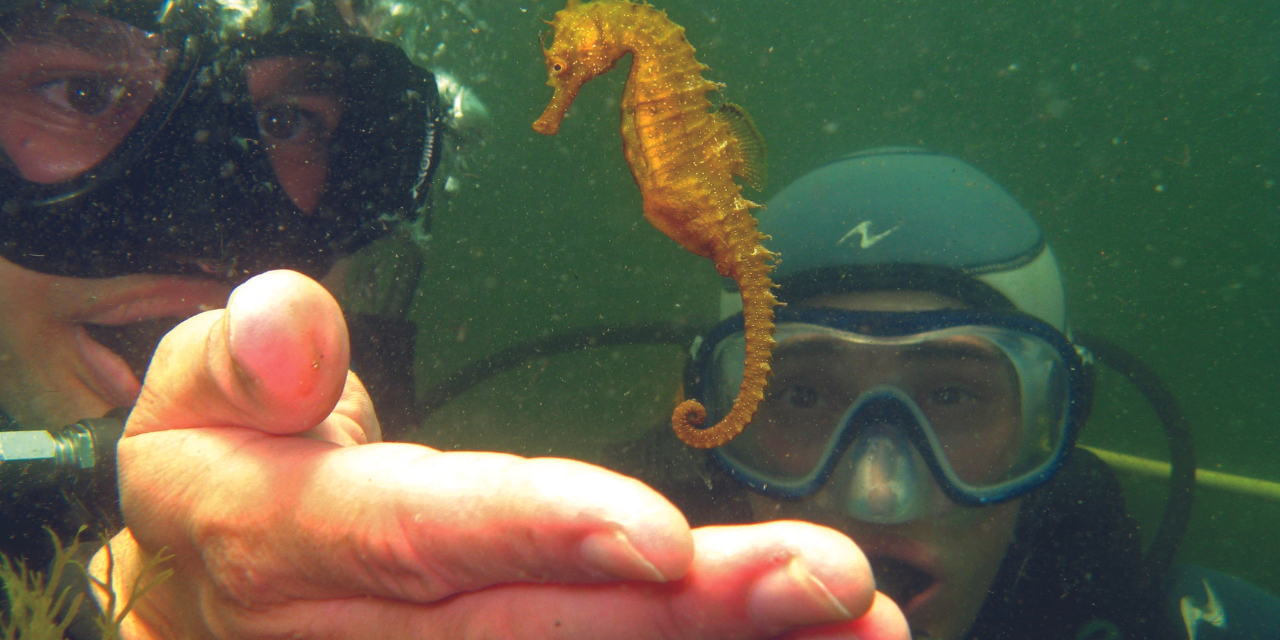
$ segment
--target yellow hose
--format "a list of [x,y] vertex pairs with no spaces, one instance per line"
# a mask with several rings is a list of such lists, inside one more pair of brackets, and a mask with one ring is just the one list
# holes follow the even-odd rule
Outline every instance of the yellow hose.
[[[1196,483],[1198,487],[1218,490],[1251,496],[1273,501],[1280,502],[1280,483],[1213,471],[1196,469]],[[1169,479],[1171,466],[1169,463],[1091,447],[1081,446],[1095,454],[1106,463],[1118,471],[1141,476],[1165,480]]]

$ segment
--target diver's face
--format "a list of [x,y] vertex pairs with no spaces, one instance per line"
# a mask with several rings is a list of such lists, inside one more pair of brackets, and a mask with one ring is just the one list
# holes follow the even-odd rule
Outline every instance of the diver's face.
[[[147,110],[166,79],[170,55],[159,37],[87,12],[49,10],[21,14],[9,22],[10,31],[0,47],[0,145],[10,170],[31,183],[53,184],[72,179],[99,164],[122,141]],[[0,258],[0,407],[26,428],[54,428],[134,402],[140,388],[139,373],[119,355],[90,336],[89,327],[117,327],[148,320],[185,317],[224,304],[230,289],[212,282],[171,277],[131,276],[103,279],[59,277],[31,271]]]
[[[822,524],[844,532],[857,542],[871,562],[879,589],[897,600],[915,633],[938,638],[961,638],[973,623],[991,585],[1014,533],[1020,500],[982,508],[953,507],[942,514],[903,524],[875,525],[851,517],[846,510],[847,499],[834,480],[813,496],[799,501],[780,502],[752,493],[750,499],[756,520],[797,519]],[[801,306],[827,307],[858,311],[882,311],[905,312],[964,307],[955,300],[927,292],[874,292],[831,295],[809,300]],[[1018,412],[1009,411],[1007,428],[1014,428]]]
[[[141,373],[163,328],[201,311],[224,306],[230,287],[201,279],[140,275],[98,279],[63,277],[31,271],[0,258],[0,408],[26,428],[55,428],[135,402]],[[31,184],[52,185],[72,180],[98,166],[124,141],[163,94],[179,52],[162,37],[93,13],[55,6],[7,16],[0,53],[0,171],[10,171]],[[316,78],[326,76],[319,61],[303,57],[260,58],[244,66],[245,82],[256,109],[260,138],[283,189],[301,210],[315,210],[327,175],[327,138],[342,114],[342,105]],[[131,340],[137,353],[122,357]]]

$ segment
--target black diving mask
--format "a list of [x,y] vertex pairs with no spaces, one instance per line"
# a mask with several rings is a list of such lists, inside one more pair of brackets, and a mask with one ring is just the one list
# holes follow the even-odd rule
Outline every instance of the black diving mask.
[[119,20],[58,4],[0,15],[6,37],[0,47],[0,255],[22,267],[56,275],[99,278],[134,273],[206,274],[233,284],[266,269],[288,267],[319,278],[335,260],[383,234],[395,225],[426,215],[430,182],[441,148],[441,113],[434,76],[415,65],[393,44],[330,30],[291,29],[219,42],[212,34],[153,33]]

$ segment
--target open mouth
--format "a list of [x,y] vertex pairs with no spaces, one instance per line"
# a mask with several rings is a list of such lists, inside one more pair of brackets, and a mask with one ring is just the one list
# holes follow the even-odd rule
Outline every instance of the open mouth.
[[936,580],[930,573],[898,558],[886,556],[869,556],[868,561],[871,566],[877,589],[891,598],[896,603],[905,610],[915,598],[933,586]]
[[86,332],[94,340],[121,357],[138,379],[142,379],[159,342],[173,327],[182,322],[183,318],[155,318],[121,325],[108,325],[87,323],[83,325]]

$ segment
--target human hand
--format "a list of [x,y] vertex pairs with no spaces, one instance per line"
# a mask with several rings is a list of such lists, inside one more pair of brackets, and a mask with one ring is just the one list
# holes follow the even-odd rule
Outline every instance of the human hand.
[[[347,371],[348,350],[341,310],[321,287],[297,273],[272,271],[237,288],[225,310],[204,313],[179,326],[160,344],[118,450],[122,507],[128,527],[111,541],[114,585],[132,585],[149,560],[164,548],[175,575],[149,592],[124,619],[124,638],[731,638],[907,638],[903,616],[888,599],[876,593],[866,560],[849,539],[829,529],[795,522],[691,530],[679,512],[655,492],[635,480],[580,462],[489,453],[444,453],[417,445],[380,443],[376,417],[358,380]],[[107,579],[105,550],[96,556],[90,569],[99,580]]]

